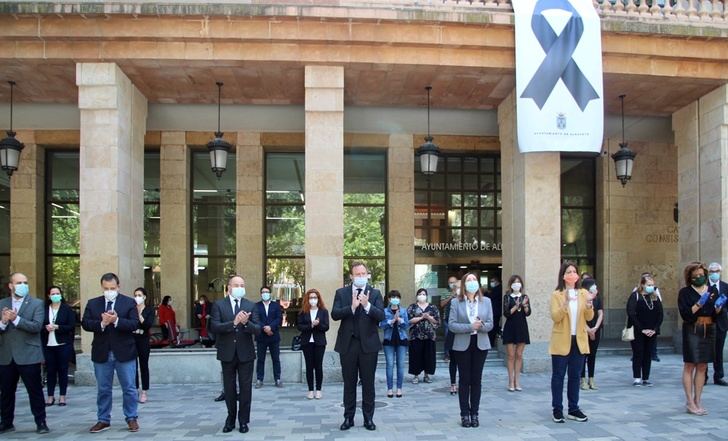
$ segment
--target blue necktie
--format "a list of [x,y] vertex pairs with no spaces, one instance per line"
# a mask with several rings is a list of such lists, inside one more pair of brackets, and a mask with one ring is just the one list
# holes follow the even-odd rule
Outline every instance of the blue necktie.
[[106,306],[106,310],[107,312],[112,310],[113,308],[113,302],[109,301],[108,301]]

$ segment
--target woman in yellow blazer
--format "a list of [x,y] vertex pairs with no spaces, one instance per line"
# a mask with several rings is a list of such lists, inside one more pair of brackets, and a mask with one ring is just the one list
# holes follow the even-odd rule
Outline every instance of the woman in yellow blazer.
[[552,357],[552,375],[551,382],[552,396],[553,422],[564,423],[563,408],[563,389],[564,377],[568,370],[567,396],[568,400],[568,418],[574,420],[582,422],[589,418],[578,407],[580,374],[584,363],[584,355],[589,353],[589,348],[586,322],[594,317],[593,303],[593,294],[579,287],[579,276],[575,264],[566,262],[561,265],[559,273],[557,287],[551,297],[550,309],[553,325],[549,348],[549,352]]

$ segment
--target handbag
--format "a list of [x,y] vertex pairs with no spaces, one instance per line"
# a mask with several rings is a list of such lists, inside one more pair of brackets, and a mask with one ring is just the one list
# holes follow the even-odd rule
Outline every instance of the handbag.
[[291,350],[294,351],[300,351],[302,346],[301,340],[301,336],[300,334],[293,337],[291,345]]
[[634,326],[627,327],[628,320],[626,317],[625,321],[625,325],[622,331],[622,333],[621,340],[627,342],[633,341],[635,339],[634,332]]

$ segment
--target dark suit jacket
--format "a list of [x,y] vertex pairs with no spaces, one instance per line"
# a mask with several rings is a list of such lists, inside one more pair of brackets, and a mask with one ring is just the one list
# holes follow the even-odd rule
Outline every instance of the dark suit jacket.
[[[281,340],[279,329],[282,324],[282,310],[278,302],[270,301],[268,313],[266,316],[265,307],[262,301],[261,301],[256,304],[257,311],[260,319],[260,324],[261,332],[256,336],[256,340],[268,343],[278,342]],[[273,333],[273,335],[269,336],[261,330],[265,326],[270,326]]]
[[[76,319],[75,312],[65,302],[60,304],[54,323],[60,327],[55,332],[56,341],[60,344],[72,345],[74,342],[75,327]],[[49,305],[45,305],[45,314],[41,336],[43,347],[47,346],[49,334],[45,327],[46,325],[50,324],[49,309]]]
[[237,356],[238,360],[242,362],[255,360],[255,350],[253,336],[261,333],[260,320],[256,304],[246,299],[241,299],[241,309],[251,313],[248,321],[245,325],[239,324],[234,326],[234,313],[232,304],[227,296],[215,302],[211,311],[210,328],[216,337],[217,359],[226,362],[230,362]]
[[[378,352],[382,347],[378,332],[379,322],[384,319],[383,302],[380,291],[367,284],[362,293],[368,293],[371,306],[368,314],[363,311],[361,318],[358,322],[362,351],[366,353]],[[353,334],[355,320],[352,310],[352,286],[350,285],[336,290],[331,316],[333,320],[341,320],[334,351],[342,354],[348,352]]]
[[297,323],[297,328],[301,333],[301,343],[304,345],[309,343],[313,333],[314,345],[319,346],[326,346],[327,342],[326,337],[326,333],[330,327],[328,310],[322,309],[318,309],[316,317],[319,321],[319,325],[313,328],[310,314],[302,311],[298,316]]
[[102,363],[108,361],[109,352],[113,351],[115,359],[122,362],[133,360],[137,357],[137,352],[133,332],[139,324],[135,301],[127,296],[119,294],[115,301],[114,309],[118,317],[118,323],[115,327],[113,323],[102,330],[101,325],[101,315],[106,309],[106,300],[103,295],[89,300],[85,308],[82,323],[83,330],[94,333],[91,356],[93,362]]
[[[717,327],[724,332],[728,331],[728,303],[722,307],[721,313],[717,315],[716,320]],[[719,282],[719,287],[720,287],[718,295],[723,294],[728,295],[728,283],[721,280]]]
[[[150,306],[145,306],[142,311],[142,316],[145,322],[141,323],[141,321],[137,329],[144,331],[144,334],[141,334],[148,338],[150,335],[150,328],[153,326],[155,318],[155,309]],[[139,333],[134,335],[140,335]]]

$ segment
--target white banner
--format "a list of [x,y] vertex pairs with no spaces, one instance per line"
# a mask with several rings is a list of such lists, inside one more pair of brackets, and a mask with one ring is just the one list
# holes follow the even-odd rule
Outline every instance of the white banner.
[[515,17],[516,77],[518,145],[521,152],[548,151],[601,152],[603,134],[603,90],[601,36],[600,20],[591,0],[514,0]]

